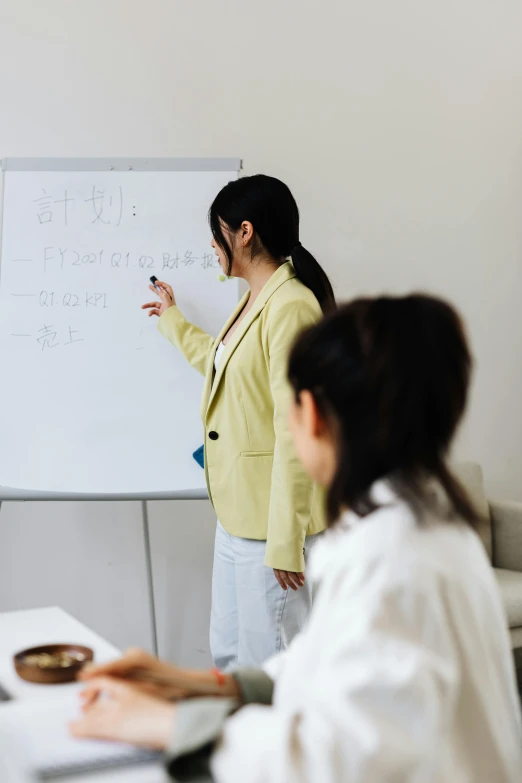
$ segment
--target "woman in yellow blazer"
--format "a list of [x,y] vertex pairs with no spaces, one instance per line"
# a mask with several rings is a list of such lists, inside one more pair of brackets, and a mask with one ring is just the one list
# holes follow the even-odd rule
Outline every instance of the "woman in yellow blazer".
[[159,315],[159,330],[205,378],[201,410],[205,435],[205,474],[210,498],[218,517],[214,557],[210,641],[215,665],[224,670],[240,665],[257,665],[286,646],[301,628],[311,608],[311,590],[303,577],[308,552],[324,525],[322,512],[312,484],[298,462],[287,426],[287,411],[292,397],[286,377],[287,358],[296,334],[320,318],[321,312],[335,306],[331,284],[319,264],[299,243],[299,210],[288,187],[275,178],[259,175],[230,182],[217,196],[209,211],[213,247],[225,274],[245,279],[250,288],[216,339],[187,321],[176,305],[173,289],[166,283],[158,282],[160,300],[143,305],[150,315]]

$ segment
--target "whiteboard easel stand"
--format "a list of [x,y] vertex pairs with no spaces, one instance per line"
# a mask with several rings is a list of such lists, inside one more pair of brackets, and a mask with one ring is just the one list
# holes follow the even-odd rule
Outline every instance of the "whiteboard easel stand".
[[204,500],[209,498],[206,490],[148,493],[145,497],[143,494],[135,493],[125,495],[117,494],[101,494],[57,493],[16,489],[5,487],[0,487],[0,511],[3,502],[69,501],[140,501],[142,511],[142,524],[149,609],[151,640],[154,654],[158,656],[158,640],[152,562],[150,531],[147,502],[157,500]]

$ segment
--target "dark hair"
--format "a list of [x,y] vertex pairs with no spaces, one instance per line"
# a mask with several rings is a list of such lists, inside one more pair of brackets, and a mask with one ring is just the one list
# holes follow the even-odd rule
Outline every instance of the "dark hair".
[[232,264],[232,250],[224,235],[222,223],[235,232],[245,220],[252,223],[255,233],[255,238],[252,250],[252,259],[264,249],[272,258],[277,260],[291,257],[297,277],[314,293],[323,311],[327,311],[335,306],[335,299],[331,284],[325,272],[316,260],[299,242],[299,210],[290,190],[284,183],[275,178],[261,174],[230,181],[217,195],[209,210],[209,223],[214,239],[226,254],[229,263],[227,272],[230,276]]
[[427,479],[436,478],[444,490],[450,505],[450,516],[456,515],[473,525],[479,520],[464,490],[449,471],[445,461],[447,452],[466,405],[472,361],[460,317],[449,304],[426,295],[411,295],[406,297],[384,297],[373,299],[359,299],[342,307],[302,334],[294,345],[289,362],[289,378],[298,402],[301,391],[308,390],[313,395],[320,412],[336,433],[338,452],[337,470],[329,491],[327,509],[330,525],[336,521],[345,507],[364,517],[377,507],[369,491],[376,480],[387,478],[394,490],[419,514],[434,502]]

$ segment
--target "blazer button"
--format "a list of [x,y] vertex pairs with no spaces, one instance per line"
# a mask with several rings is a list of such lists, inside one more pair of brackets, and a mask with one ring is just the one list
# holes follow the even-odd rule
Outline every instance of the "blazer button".
[[214,431],[210,431],[209,434],[209,438],[214,441],[216,441],[219,437],[218,433]]

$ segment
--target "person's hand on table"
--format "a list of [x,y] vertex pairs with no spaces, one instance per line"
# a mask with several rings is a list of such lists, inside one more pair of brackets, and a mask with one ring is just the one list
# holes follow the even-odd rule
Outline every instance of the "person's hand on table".
[[294,572],[277,569],[273,569],[275,577],[280,585],[282,589],[286,591],[289,587],[296,592],[300,587],[304,586],[305,580],[304,572]]
[[142,306],[142,310],[148,310],[148,316],[160,316],[169,308],[176,304],[173,288],[166,283],[158,280],[155,286],[150,284],[149,289],[154,293],[160,297],[161,301],[154,301],[146,303]]
[[81,673],[79,679],[86,681],[96,680],[102,677],[125,680],[133,684],[135,688],[151,696],[170,701],[175,701],[186,698],[191,695],[189,682],[185,682],[185,671],[165,662],[137,648],[130,648],[122,658],[103,664],[86,666]]
[[183,669],[163,661],[139,649],[130,648],[122,658],[103,664],[86,666],[78,677],[86,683],[104,676],[116,680],[126,681],[145,694],[168,701],[176,701],[202,696],[212,696],[240,700],[241,696],[237,683],[231,675],[218,675],[214,672]]
[[70,731],[74,737],[118,741],[156,750],[165,750],[170,744],[174,729],[176,707],[169,703],[147,695],[131,684],[111,678],[103,677],[92,680],[81,694],[82,704],[82,718],[70,724]]

